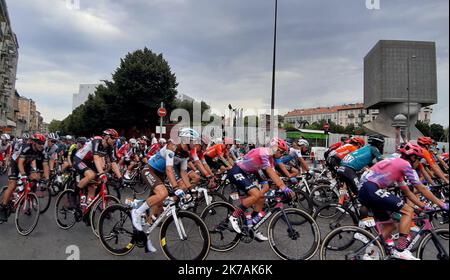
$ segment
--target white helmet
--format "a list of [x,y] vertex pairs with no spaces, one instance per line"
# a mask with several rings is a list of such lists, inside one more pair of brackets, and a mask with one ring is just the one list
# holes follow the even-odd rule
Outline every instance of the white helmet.
[[55,133],[49,133],[47,137],[51,140],[59,140],[59,138],[57,134]]
[[134,147],[136,147],[138,144],[137,140],[135,138],[131,138],[130,140],[129,138],[129,144]]
[[298,143],[299,146],[304,146],[309,147],[309,142],[307,140],[303,139],[299,139],[297,143]]
[[165,145],[167,142],[165,138],[160,138],[159,141],[160,146],[161,145]]
[[68,135],[64,138],[66,138],[66,140],[73,140],[73,137],[70,135]]
[[1,140],[10,140],[11,138],[9,134],[2,134],[1,136]]

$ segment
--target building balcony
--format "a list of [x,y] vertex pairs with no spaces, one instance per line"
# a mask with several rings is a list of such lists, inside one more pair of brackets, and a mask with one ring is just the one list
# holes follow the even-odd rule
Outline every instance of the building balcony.
[[352,119],[356,117],[355,116],[354,114],[350,114],[349,113],[348,118]]

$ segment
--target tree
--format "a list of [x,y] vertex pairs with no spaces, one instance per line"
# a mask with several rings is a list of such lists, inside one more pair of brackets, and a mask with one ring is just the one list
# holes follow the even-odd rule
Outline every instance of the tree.
[[51,121],[48,128],[49,130],[49,132],[54,132],[61,131],[61,125],[62,121],[58,120],[55,120],[55,119]]
[[159,118],[156,113],[162,101],[169,111],[175,107],[174,103],[177,90],[176,76],[171,71],[170,67],[161,54],[156,54],[147,48],[127,54],[121,61],[120,65],[113,74],[112,81],[104,81],[105,85],[99,86],[94,94],[90,96],[84,104],[76,108],[61,124],[61,129],[66,133],[89,136],[100,133],[104,128],[115,128],[122,134],[128,134],[134,131],[139,131],[154,127],[159,123]]
[[430,137],[435,140],[441,142],[439,141],[443,141],[445,137],[445,133],[444,128],[442,125],[438,124],[432,124],[430,127]]
[[431,136],[431,134],[430,127],[428,123],[422,121],[418,121],[416,124],[416,128],[425,136]]
[[[190,120],[192,126],[194,120],[193,111],[194,107],[194,101],[186,100],[175,99],[175,101],[173,103],[174,108],[179,109],[184,109],[189,112]],[[208,104],[202,101],[201,100],[200,107],[201,111],[201,115],[200,117],[202,120],[203,114],[203,113],[211,108]],[[195,106],[198,106],[198,102],[195,102],[196,104]]]

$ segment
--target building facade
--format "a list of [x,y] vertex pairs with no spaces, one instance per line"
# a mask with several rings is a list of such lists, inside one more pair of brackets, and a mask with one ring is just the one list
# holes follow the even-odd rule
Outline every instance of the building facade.
[[6,0],[0,0],[0,131],[6,133],[13,133],[17,126],[14,120],[17,108],[15,99],[15,88],[17,68],[18,58],[18,51],[19,47],[16,35],[12,30],[6,3]]
[[72,110],[74,110],[78,107],[83,104],[87,101],[90,94],[94,94],[96,90],[96,88],[101,84],[80,84],[79,88],[79,92],[75,94],[73,94],[73,101]]
[[[357,103],[355,104],[350,104],[338,106],[300,109],[289,112],[285,117],[284,122],[289,123],[294,125],[305,124],[307,125],[315,122],[326,121],[331,121],[344,127],[351,125],[357,126],[361,126],[375,120],[379,113],[379,109],[366,109],[364,103]],[[434,110],[430,107],[423,107],[418,119],[429,123],[431,119],[431,115]]]

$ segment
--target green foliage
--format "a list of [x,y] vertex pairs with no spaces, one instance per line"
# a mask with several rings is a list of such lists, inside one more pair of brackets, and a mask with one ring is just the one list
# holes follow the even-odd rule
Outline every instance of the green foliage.
[[151,129],[158,125],[159,119],[156,112],[162,101],[170,112],[175,106],[174,102],[177,91],[176,75],[171,72],[170,66],[161,54],[158,55],[145,48],[128,54],[121,61],[120,65],[113,74],[112,81],[104,81],[105,85],[99,86],[94,95],[91,95],[85,103],[74,110],[61,124],[61,130],[65,133],[88,136],[100,133],[104,128],[115,128],[121,133]]
[[416,124],[416,128],[425,136],[430,137],[431,135],[430,127],[428,123],[422,121],[418,121]]
[[58,120],[52,120],[49,125],[48,127],[49,131],[50,132],[54,132],[61,131],[61,125],[62,121]]
[[[178,109],[184,109],[188,111],[189,113],[191,124],[192,125],[194,121],[193,110],[194,110],[194,101],[185,100],[175,99],[175,101],[173,103],[174,107]],[[201,108],[201,113],[200,120],[202,117],[204,112],[210,109],[211,107],[206,103],[202,101],[200,104]],[[198,102],[195,102],[196,104],[195,106],[199,106]]]

